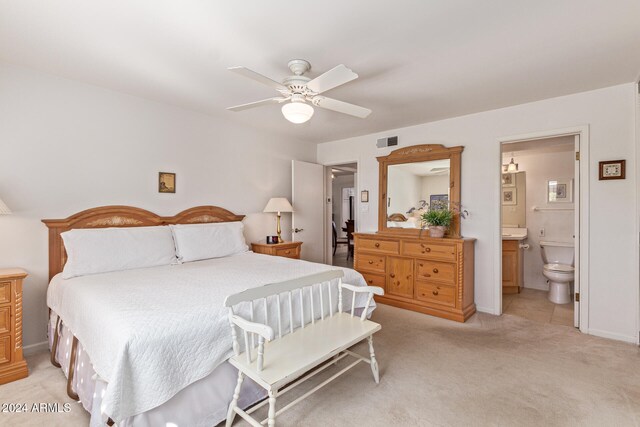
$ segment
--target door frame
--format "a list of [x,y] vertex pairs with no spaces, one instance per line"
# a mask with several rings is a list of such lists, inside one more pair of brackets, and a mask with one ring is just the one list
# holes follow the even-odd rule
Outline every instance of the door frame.
[[[333,202],[331,171],[332,167],[347,164],[356,163],[356,171],[354,179],[355,202],[354,206],[355,226],[354,231],[358,233],[360,221],[360,181],[358,177],[360,173],[360,160],[344,160],[344,161],[325,163],[321,164],[325,167],[324,194],[324,200],[325,204],[324,217],[325,237],[324,242],[325,264],[332,265],[333,254],[332,249],[331,206]],[[331,201],[327,201],[330,196]]]
[[[502,137],[497,140],[496,146],[498,153],[500,167],[502,163],[502,144],[536,140],[565,136],[579,136],[580,144],[579,176],[574,176],[574,179],[579,181],[579,204],[575,207],[579,212],[580,220],[574,224],[577,233],[579,254],[578,267],[580,294],[579,306],[580,310],[579,330],[584,333],[588,333],[589,329],[589,219],[589,173],[590,169],[589,150],[590,145],[589,124],[571,127]],[[494,265],[494,276],[498,278],[494,288],[494,300],[496,304],[493,311],[497,315],[502,315],[502,219],[501,186],[497,185],[494,193],[497,201],[497,213],[494,228],[494,246],[496,255]],[[496,182],[500,183],[502,176],[502,167],[496,169],[497,178]]]

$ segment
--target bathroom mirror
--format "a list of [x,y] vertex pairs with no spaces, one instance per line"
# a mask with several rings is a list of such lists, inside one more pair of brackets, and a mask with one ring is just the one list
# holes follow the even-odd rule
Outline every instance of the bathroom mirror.
[[526,228],[526,176],[525,172],[518,172],[514,173],[503,173],[502,178],[502,226],[509,228]]
[[[387,156],[379,157],[380,171],[379,224],[379,232],[388,232],[419,235],[421,226],[420,215],[435,202],[449,202],[460,203],[460,157],[463,147],[447,148],[441,145],[428,144],[408,147],[396,150]],[[456,216],[450,228],[449,236],[459,236],[459,217]]]

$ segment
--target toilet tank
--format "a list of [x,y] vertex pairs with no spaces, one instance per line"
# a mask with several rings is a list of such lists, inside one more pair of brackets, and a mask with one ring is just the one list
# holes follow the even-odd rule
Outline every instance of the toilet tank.
[[545,241],[540,241],[541,251],[542,257],[545,264],[562,264],[574,266],[574,242]]

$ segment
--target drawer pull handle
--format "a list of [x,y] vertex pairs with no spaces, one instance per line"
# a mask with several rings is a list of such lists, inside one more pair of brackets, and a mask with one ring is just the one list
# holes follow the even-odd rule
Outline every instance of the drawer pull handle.
[[426,252],[431,252],[431,248],[427,247],[425,249]]
[[423,267],[423,264],[421,263],[418,265],[421,267]]
[[435,290],[432,292],[434,296],[436,296],[440,293],[436,290]]
[[284,253],[289,254],[292,252],[289,250],[288,250]]
[[391,273],[390,276],[391,278],[395,278],[395,274],[393,273]]
[[373,264],[375,262],[373,260],[369,260],[368,262],[369,264]]
[[438,269],[437,268],[433,268],[433,273],[437,273],[436,274],[438,273]]
[[374,247],[375,246],[377,248],[381,247],[380,246],[380,243],[375,243]]

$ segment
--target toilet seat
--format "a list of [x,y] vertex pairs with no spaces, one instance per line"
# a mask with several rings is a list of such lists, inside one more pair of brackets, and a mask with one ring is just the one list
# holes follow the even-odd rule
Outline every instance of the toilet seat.
[[553,263],[554,264],[545,264],[544,266],[544,270],[557,273],[569,273],[573,274],[574,272],[574,267],[569,265]]

